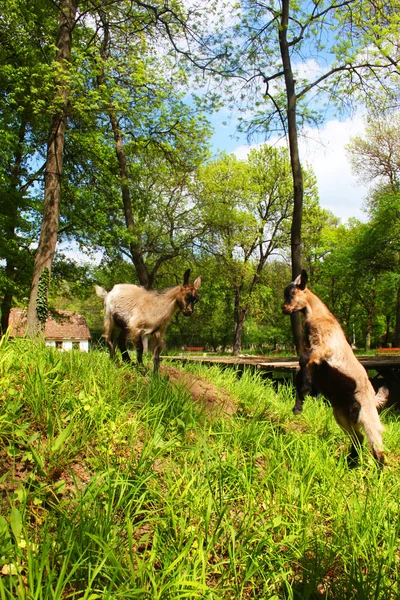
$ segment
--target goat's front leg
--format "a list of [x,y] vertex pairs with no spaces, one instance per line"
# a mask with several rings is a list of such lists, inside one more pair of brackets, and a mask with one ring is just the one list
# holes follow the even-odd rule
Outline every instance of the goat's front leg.
[[110,352],[110,358],[114,358],[115,354],[115,346],[113,342],[113,336],[114,324],[112,316],[108,312],[104,318],[104,337]]
[[110,354],[110,358],[114,358],[115,354],[115,348],[113,342],[110,340],[106,339],[106,342],[109,349]]
[[157,332],[153,334],[152,335],[153,353],[153,357],[154,373],[157,374],[159,373],[160,355],[163,343],[162,342],[162,335],[159,333],[161,332]]
[[292,410],[294,414],[298,414],[302,413],[304,400],[306,395],[310,394],[312,389],[312,383],[311,378],[309,373],[308,364],[310,358],[310,354],[311,353],[307,352],[300,356],[299,362],[300,368],[297,372],[295,377],[296,391],[296,399],[295,404]]
[[137,360],[138,364],[143,364],[143,349],[144,351],[143,345],[143,341],[141,336],[140,336],[137,341],[136,344]]
[[161,351],[161,347],[162,346],[158,345],[155,350],[153,356],[154,373],[157,374],[159,373],[160,355]]

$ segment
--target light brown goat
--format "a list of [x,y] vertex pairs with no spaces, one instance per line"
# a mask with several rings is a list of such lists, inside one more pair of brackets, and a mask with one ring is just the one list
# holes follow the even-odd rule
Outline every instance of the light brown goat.
[[113,333],[115,326],[120,330],[117,339],[118,346],[121,351],[123,360],[129,362],[130,358],[127,350],[126,343],[128,335],[136,346],[138,363],[142,364],[143,348],[142,336],[151,335],[153,343],[153,356],[154,372],[157,373],[159,369],[159,359],[166,330],[174,314],[180,309],[185,316],[192,315],[195,303],[199,300],[198,290],[201,283],[201,278],[197,277],[193,284],[189,284],[190,268],[185,272],[183,284],[160,291],[154,291],[132,284],[116,284],[109,293],[99,286],[95,286],[96,294],[103,299],[104,307],[104,336],[109,347],[111,357],[115,356],[115,345],[113,341]]
[[306,348],[299,361],[300,368],[296,376],[296,402],[292,412],[296,414],[301,413],[305,395],[309,394],[313,386],[326,397],[332,405],[334,416],[339,426],[349,434],[353,442],[350,455],[351,459],[357,458],[357,449],[362,442],[363,438],[360,428],[364,429],[373,457],[383,465],[382,438],[383,427],[376,409],[386,401],[388,392],[387,388],[381,388],[376,394],[365,370],[354,354],[339,323],[323,302],[307,286],[307,274],[305,269],[295,280],[285,288],[284,295],[283,313],[288,315],[300,310],[305,316],[305,326]]

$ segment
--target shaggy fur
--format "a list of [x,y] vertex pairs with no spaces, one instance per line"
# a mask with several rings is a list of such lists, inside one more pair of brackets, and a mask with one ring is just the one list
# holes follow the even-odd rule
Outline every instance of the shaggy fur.
[[297,279],[285,288],[284,295],[283,313],[289,315],[300,310],[305,318],[305,336],[306,348],[299,361],[300,368],[296,376],[296,401],[293,411],[296,415],[301,413],[305,395],[309,394],[314,387],[331,401],[335,418],[340,427],[349,434],[353,442],[350,456],[356,459],[357,449],[363,441],[362,428],[367,438],[372,454],[379,463],[383,464],[382,439],[383,427],[379,417],[377,408],[386,402],[388,390],[382,387],[376,394],[365,370],[354,354],[339,323],[323,302],[307,287],[307,274],[304,269]]
[[143,347],[142,336],[151,335],[153,343],[153,357],[154,371],[159,372],[159,358],[166,330],[174,314],[180,309],[185,316],[193,315],[194,305],[200,297],[198,292],[201,282],[201,277],[197,278],[193,284],[189,284],[190,268],[185,272],[183,285],[176,286],[162,291],[150,291],[140,286],[129,284],[116,284],[109,293],[99,286],[95,286],[96,294],[102,298],[104,306],[104,336],[109,347],[111,357],[115,356],[115,345],[113,341],[113,333],[116,326],[119,330],[117,344],[121,351],[123,360],[130,361],[126,345],[128,335],[136,346],[138,364],[142,363]]

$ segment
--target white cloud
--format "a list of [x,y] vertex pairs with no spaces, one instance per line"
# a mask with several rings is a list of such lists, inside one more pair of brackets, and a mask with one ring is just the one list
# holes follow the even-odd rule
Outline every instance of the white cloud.
[[69,241],[67,242],[62,242],[57,245],[57,251],[68,259],[76,263],[83,265],[88,264],[94,265],[99,265],[103,257],[103,253],[99,251],[88,251],[87,253],[83,253],[80,248],[78,243],[74,241]]
[[[368,192],[368,187],[360,184],[352,173],[345,149],[345,145],[349,142],[351,137],[362,133],[364,129],[364,124],[361,116],[343,121],[330,120],[318,129],[307,128],[300,140],[300,156],[303,163],[310,165],[313,169],[317,178],[321,206],[330,210],[344,221],[351,217],[364,218],[362,207],[365,198]],[[259,146],[259,144],[253,146],[243,145],[236,147],[234,154],[239,158],[245,158],[250,149]],[[286,144],[285,140],[276,138],[269,141],[269,143],[281,146]]]
[[344,121],[332,120],[326,122],[316,138],[304,140],[301,144],[301,152],[305,161],[312,166],[317,177],[321,206],[330,210],[336,215],[346,220],[350,217],[363,218],[362,206],[368,191],[368,187],[360,184],[352,173],[345,147],[352,137],[363,132],[364,124],[360,117]]
[[302,79],[300,80],[310,81],[314,80],[318,78],[328,70],[326,65],[321,65],[318,61],[313,58],[309,58],[303,62],[292,65],[294,70],[296,80]]

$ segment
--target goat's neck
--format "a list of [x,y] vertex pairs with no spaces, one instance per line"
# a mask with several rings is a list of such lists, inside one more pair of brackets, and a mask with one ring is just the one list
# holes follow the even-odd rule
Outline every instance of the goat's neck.
[[310,325],[314,325],[325,320],[327,318],[332,318],[332,314],[327,307],[314,293],[307,289],[305,293],[307,294],[307,304],[303,311],[306,320]]
[[333,316],[325,305],[317,296],[307,289],[306,291],[307,297],[307,303],[303,311],[305,318],[305,328],[306,344],[307,348],[316,350],[318,354],[324,347],[324,340],[331,330],[337,328]]
[[181,290],[180,286],[169,289],[169,290],[159,297],[159,307],[160,311],[158,315],[160,322],[172,318],[179,308],[176,300]]

